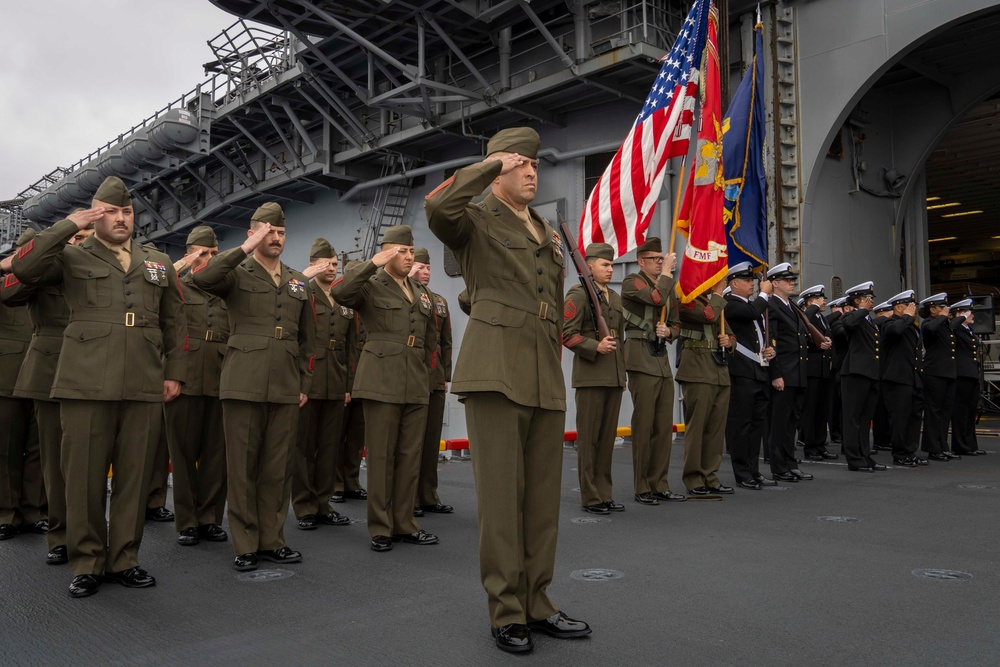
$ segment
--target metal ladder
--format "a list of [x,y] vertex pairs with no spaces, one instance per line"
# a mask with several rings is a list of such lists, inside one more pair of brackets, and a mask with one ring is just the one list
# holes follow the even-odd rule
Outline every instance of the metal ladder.
[[798,157],[798,93],[796,77],[796,56],[794,11],[787,0],[780,0],[773,5],[774,19],[773,53],[776,59],[773,69],[776,96],[773,107],[775,115],[774,131],[775,143],[775,188],[776,244],[772,245],[778,252],[777,261],[788,261],[794,271],[799,271],[801,256],[799,168]]
[[[376,253],[388,228],[403,223],[412,185],[410,178],[381,185],[376,189],[372,204],[372,209],[364,239],[359,249],[363,251],[363,259],[370,258]],[[406,159],[398,155],[393,155],[383,163],[381,177],[386,177],[398,173],[405,172],[408,166]]]

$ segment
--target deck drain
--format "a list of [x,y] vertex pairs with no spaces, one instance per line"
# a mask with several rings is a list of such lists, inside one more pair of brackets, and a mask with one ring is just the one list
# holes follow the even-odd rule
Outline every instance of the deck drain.
[[817,518],[823,521],[841,523],[853,523],[860,522],[860,519],[854,517],[836,516],[821,516]]
[[586,569],[573,571],[570,576],[576,580],[596,582],[606,581],[624,577],[624,573],[619,571],[601,568]]
[[918,577],[935,580],[946,581],[961,581],[971,579],[974,575],[959,571],[929,568],[931,569],[916,569],[912,571],[912,574]]
[[294,576],[294,572],[280,569],[273,570],[258,570],[244,573],[237,576],[238,581],[251,582],[262,582],[278,580]]
[[592,517],[576,517],[572,519],[571,518],[571,522],[577,524],[593,524],[597,523],[610,522],[610,519],[606,518]]
[[959,485],[958,486],[959,489],[972,490],[987,490],[994,489],[995,487],[987,485],[967,484]]

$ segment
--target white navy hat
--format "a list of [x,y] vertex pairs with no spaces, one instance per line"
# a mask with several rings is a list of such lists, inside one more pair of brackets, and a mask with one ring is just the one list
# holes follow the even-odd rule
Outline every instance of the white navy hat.
[[800,293],[800,298],[805,299],[811,297],[825,297],[825,285],[816,285],[803,290]]
[[873,312],[876,313],[892,310],[892,305],[888,302],[884,302],[874,307]]
[[754,278],[755,276],[752,270],[752,264],[749,262],[742,262],[729,268],[726,278],[727,280],[731,280],[735,278]]
[[906,290],[890,298],[887,302],[888,304],[893,305],[905,303],[911,303],[915,302],[915,290]]
[[950,306],[950,311],[965,310],[973,310],[973,304],[972,299],[965,299],[961,300]]
[[831,308],[836,307],[842,307],[846,301],[846,297],[842,297],[829,302],[828,304]]
[[797,274],[792,271],[790,263],[786,262],[778,264],[767,272],[767,280],[786,279],[792,279],[797,278]]
[[805,304],[805,299],[800,297],[796,302],[797,305],[801,308],[803,308]]
[[725,296],[731,293],[732,291],[730,287],[726,287],[723,291],[721,296]]
[[871,280],[852,287],[846,291],[846,296],[851,297],[871,295],[872,297],[874,294],[874,284]]
[[927,307],[934,306],[946,306],[947,304],[948,296],[946,292],[932,295],[920,301],[918,305]]

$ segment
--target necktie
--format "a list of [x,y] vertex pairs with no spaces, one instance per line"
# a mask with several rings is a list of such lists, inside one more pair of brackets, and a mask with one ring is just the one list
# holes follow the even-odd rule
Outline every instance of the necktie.
[[130,255],[123,246],[114,246],[112,249],[123,270],[127,273],[130,267],[131,259]]

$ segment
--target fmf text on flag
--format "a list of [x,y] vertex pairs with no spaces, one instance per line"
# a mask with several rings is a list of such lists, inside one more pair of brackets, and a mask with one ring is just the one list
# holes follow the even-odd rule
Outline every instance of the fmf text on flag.
[[706,38],[709,0],[696,0],[692,7],[670,52],[663,60],[663,64],[641,111],[623,143],[590,194],[581,216],[578,240],[581,250],[590,242],[607,242],[616,248],[616,257],[625,254],[643,242],[660,193],[668,159],[687,154],[699,77],[698,67]]

